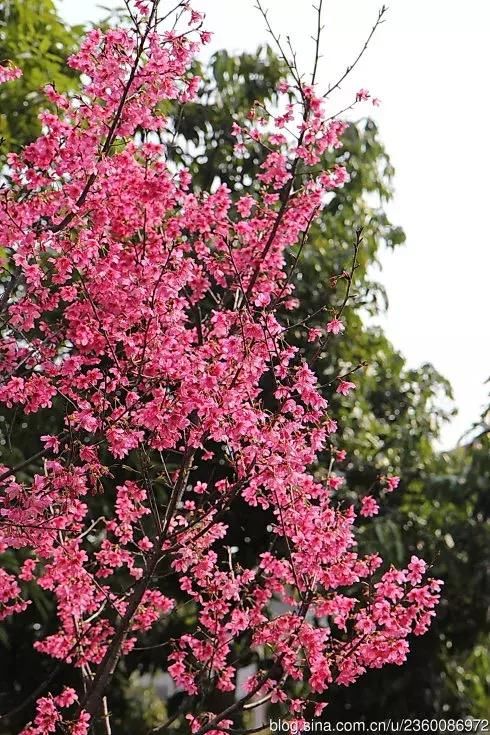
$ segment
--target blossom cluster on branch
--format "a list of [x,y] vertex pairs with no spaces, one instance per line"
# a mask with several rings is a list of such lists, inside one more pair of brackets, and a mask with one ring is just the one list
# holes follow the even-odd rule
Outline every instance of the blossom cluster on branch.
[[[304,353],[288,343],[288,326],[281,315],[295,308],[290,250],[303,241],[333,188],[342,186],[349,174],[341,167],[319,171],[322,153],[340,146],[344,123],[328,115],[323,97],[312,85],[285,83],[277,111],[258,109],[234,127],[237,155],[246,155],[248,140],[258,141],[268,151],[252,189],[238,197],[220,182],[207,192],[195,192],[189,172],[168,162],[167,151],[176,136],[162,103],[184,105],[197,94],[199,80],[188,71],[200,44],[210,41],[199,14],[182,1],[168,18],[155,1],[134,3],[131,27],[91,31],[68,64],[82,74],[83,92],[64,97],[51,85],[44,91],[58,111],[42,113],[43,135],[8,160],[9,183],[0,191],[0,234],[5,253],[3,271],[0,403],[27,413],[57,411],[62,418],[58,433],[39,435],[41,466],[26,479],[13,467],[0,467],[0,550],[22,550],[24,562],[18,573],[0,572],[0,618],[24,613],[34,584],[56,600],[57,630],[35,643],[38,652],[79,668],[84,682],[79,691],[44,692],[24,735],[61,731],[84,735],[93,719],[102,717],[102,704],[118,661],[133,649],[140,635],[188,603],[197,611],[195,628],[171,642],[169,674],[188,697],[187,726],[198,735],[232,727],[235,715],[259,699],[280,702],[300,719],[310,708],[322,712],[316,698],[334,684],[350,685],[368,669],[405,661],[408,635],[428,630],[441,583],[426,577],[426,564],[414,556],[405,570],[385,569],[378,554],[361,557],[356,548],[355,517],[379,512],[373,495],[360,499],[358,507],[337,501],[345,455],[334,439],[337,426],[329,406],[329,390],[351,399],[352,376],[340,375],[333,385],[320,387],[314,369],[318,352],[345,329],[339,310],[322,330],[305,330]],[[248,568],[235,562],[227,550],[227,513],[237,498],[271,517],[269,545]],[[210,712],[202,705],[209,690],[234,691],[242,651],[259,665],[243,696],[222,712]],[[331,455],[327,474],[320,481],[312,469],[320,451]],[[105,514],[97,518],[93,507],[101,492],[112,499]],[[177,578],[178,593],[160,580],[162,569]],[[396,476],[380,478],[379,489],[395,490]],[[0,76],[3,82],[19,73],[11,68]],[[132,461],[133,476],[123,476]]]

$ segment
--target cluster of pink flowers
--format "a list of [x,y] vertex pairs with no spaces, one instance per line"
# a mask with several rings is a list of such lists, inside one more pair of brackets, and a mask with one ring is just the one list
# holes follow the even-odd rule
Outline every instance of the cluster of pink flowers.
[[[0,470],[0,548],[22,550],[30,556],[17,575],[0,573],[0,616],[23,613],[27,580],[51,593],[57,605],[58,630],[36,644],[38,652],[96,672],[86,692],[41,697],[35,719],[24,735],[52,732],[60,721],[72,735],[83,735],[96,712],[118,659],[134,647],[137,636],[190,600],[198,608],[196,629],[174,641],[169,671],[179,686],[199,701],[206,681],[224,692],[236,688],[236,642],[246,639],[263,667],[249,682],[245,702],[264,695],[300,715],[312,695],[324,692],[332,683],[351,684],[368,669],[405,660],[408,634],[425,632],[437,601],[439,584],[425,578],[425,564],[414,557],[406,570],[380,572],[381,558],[357,553],[354,526],[358,512],[367,517],[379,511],[374,497],[365,497],[358,507],[335,504],[331,494],[343,481],[332,469],[346,454],[334,446],[335,420],[330,413],[328,397],[308,363],[286,340],[278,309],[295,307],[286,256],[321,210],[330,189],[347,180],[344,168],[314,174],[324,152],[340,146],[344,123],[328,118],[321,97],[305,86],[277,117],[256,115],[234,129],[240,146],[250,139],[266,141],[270,150],[257,174],[258,193],[245,193],[237,203],[226,185],[195,194],[188,171],[167,165],[165,144],[169,125],[160,102],[184,103],[195,94],[198,82],[188,69],[199,44],[210,39],[200,28],[201,16],[182,3],[177,24],[167,31],[154,23],[158,2],[136,2],[137,29],[92,30],[69,63],[84,79],[82,95],[70,97],[46,89],[59,114],[42,113],[43,134],[21,153],[9,155],[10,189],[1,196],[0,229],[14,272],[0,344],[0,402],[29,413],[61,406],[64,424],[56,435],[40,437],[44,467],[29,481],[19,481],[7,467]],[[271,548],[250,568],[235,567],[226,553],[225,511],[237,497],[272,515]],[[193,711],[188,723],[195,734],[231,724],[228,717]],[[120,485],[112,480],[132,452],[142,457],[145,471]],[[108,489],[116,494],[111,514],[94,520],[91,497]],[[159,570],[165,562],[179,578],[178,601],[160,589]],[[332,466],[327,480],[318,481],[310,469],[320,451],[331,449]],[[266,402],[261,380],[268,374],[273,378],[275,407]],[[336,390],[345,397],[356,385],[339,375]],[[326,333],[340,334],[345,326],[337,316],[326,325]],[[218,452],[227,474],[217,478],[211,468]],[[115,573],[123,566],[130,581],[125,589],[115,582]],[[304,681],[304,695],[292,697],[290,683]],[[399,479],[390,475],[379,484],[393,491]],[[201,479],[209,466],[207,482],[193,476],[197,462]],[[298,167],[304,167],[300,183],[293,181]],[[284,131],[296,125],[296,137]]]
[[37,702],[35,719],[29,726],[24,729],[23,735],[46,735],[57,732],[59,724],[63,726],[64,731],[72,735],[88,735],[90,724],[90,716],[83,710],[72,720],[66,718],[61,710],[66,709],[77,702],[78,699],[75,690],[71,688],[65,688],[60,694],[54,697],[50,695],[45,697],[41,697]]
[[10,81],[20,78],[22,75],[22,70],[19,68],[11,64],[4,66],[0,66],[0,83],[4,83]]

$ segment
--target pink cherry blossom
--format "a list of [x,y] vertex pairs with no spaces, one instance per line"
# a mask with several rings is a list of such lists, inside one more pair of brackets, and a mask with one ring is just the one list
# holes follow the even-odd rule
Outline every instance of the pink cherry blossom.
[[0,65],[0,84],[20,78],[22,75],[22,70],[14,65],[9,64],[5,66]]
[[385,477],[385,488],[387,492],[391,492],[397,488],[400,482],[400,477],[396,476],[392,475],[394,476],[389,476]]
[[343,395],[347,395],[357,387],[353,382],[341,379],[337,385],[336,392]]
[[345,330],[345,327],[341,320],[337,318],[334,318],[327,323],[326,327],[326,331],[335,335],[337,335]]
[[316,341],[320,338],[322,337],[323,333],[321,329],[317,328],[310,328],[307,335],[308,342],[312,342]]
[[426,573],[427,567],[426,563],[421,559],[413,555],[410,562],[408,566],[408,571],[407,578],[411,583],[415,585],[420,584],[425,573]]
[[361,88],[356,94],[356,100],[359,101],[364,101],[368,100],[371,96],[371,95],[367,89]]
[[372,496],[368,495],[369,496],[364,496],[361,500],[361,505],[360,514],[365,517],[370,517],[379,514],[379,507],[376,501]]

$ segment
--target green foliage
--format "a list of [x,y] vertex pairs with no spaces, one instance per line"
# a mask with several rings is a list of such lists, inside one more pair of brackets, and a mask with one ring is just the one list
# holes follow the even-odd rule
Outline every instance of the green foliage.
[[1,0],[0,5],[0,63],[12,62],[24,71],[21,78],[0,87],[0,135],[4,140],[4,150],[14,150],[31,141],[39,134],[40,128],[37,116],[40,109],[48,107],[40,92],[46,83],[53,83],[59,92],[71,91],[77,84],[76,77],[66,65],[66,59],[76,46],[82,33],[80,26],[70,27],[62,21],[57,12],[53,0]]
[[466,712],[477,718],[487,718],[490,710],[490,635],[482,635],[469,654],[460,656],[447,656],[447,684],[448,690],[457,701],[463,701]]
[[115,718],[111,726],[121,732],[127,732],[133,735],[147,735],[154,728],[169,718],[166,707],[156,688],[149,678],[143,678],[135,670],[122,685],[123,701],[128,704],[124,707],[124,718]]

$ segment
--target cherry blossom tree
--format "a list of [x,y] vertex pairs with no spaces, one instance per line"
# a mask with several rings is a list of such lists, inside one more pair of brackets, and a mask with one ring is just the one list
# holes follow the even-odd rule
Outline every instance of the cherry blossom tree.
[[[36,643],[38,653],[73,666],[79,685],[50,692],[50,682],[40,682],[35,716],[23,735],[60,732],[82,735],[92,729],[110,732],[109,687],[118,663],[136,647],[140,636],[187,605],[197,610],[195,628],[167,642],[171,650],[169,673],[186,696],[178,718],[194,734],[229,732],[242,714],[270,700],[297,719],[323,711],[317,699],[333,685],[349,685],[369,669],[406,660],[409,634],[426,632],[438,600],[440,581],[426,577],[426,562],[414,556],[405,569],[386,568],[377,552],[363,557],[356,550],[355,517],[377,514],[379,496],[397,489],[398,477],[385,474],[356,505],[336,501],[345,454],[335,436],[337,425],[328,405],[332,392],[355,403],[355,370],[321,386],[314,373],[319,354],[344,333],[342,314],[349,299],[363,233],[359,229],[350,271],[333,275],[342,294],[338,311],[313,331],[304,323],[305,358],[288,340],[288,329],[279,314],[297,307],[286,257],[291,248],[306,241],[309,229],[335,189],[350,175],[341,165],[325,171],[318,166],[325,151],[340,147],[345,124],[330,110],[335,84],[325,94],[315,85],[318,54],[308,83],[294,64],[281,87],[278,109],[254,108],[247,119],[235,122],[236,156],[246,156],[249,140],[267,152],[252,188],[236,199],[224,184],[193,194],[190,173],[165,157],[177,134],[164,114],[165,101],[184,105],[195,96],[200,80],[188,72],[194,55],[210,38],[201,16],[184,0],[168,11],[155,0],[134,0],[130,27],[91,30],[68,64],[82,76],[82,92],[67,97],[48,85],[44,94],[57,111],[41,113],[43,134],[19,154],[9,154],[8,184],[1,191],[0,220],[3,266],[0,402],[25,413],[63,417],[55,432],[39,434],[39,451],[20,466],[0,467],[0,550],[22,550],[24,561],[18,573],[0,571],[0,618],[24,613],[34,584],[56,600],[57,630]],[[227,515],[237,497],[270,518],[267,545],[248,567],[237,563],[228,540]],[[219,711],[209,706],[210,692],[235,692],[237,671],[252,657],[258,668],[234,702]],[[330,465],[315,473],[316,455],[328,450]],[[16,67],[3,67],[0,78],[5,83],[21,74]],[[371,99],[365,89],[353,94],[353,104]],[[39,459],[43,466],[25,479],[25,470]],[[109,499],[99,516],[99,494]]]

